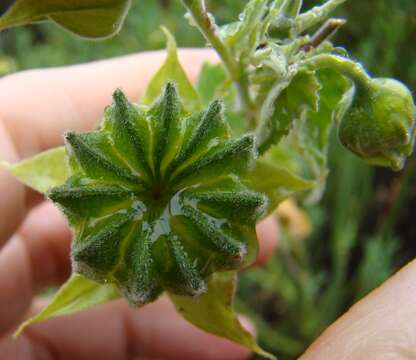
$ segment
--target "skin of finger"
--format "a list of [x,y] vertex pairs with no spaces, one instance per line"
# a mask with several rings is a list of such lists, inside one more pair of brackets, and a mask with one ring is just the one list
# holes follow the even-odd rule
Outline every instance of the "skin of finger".
[[390,359],[401,360],[416,359],[416,259],[382,285],[356,304],[345,314],[325,331],[310,347],[300,359],[304,360],[333,359],[336,353],[336,360],[386,360]]
[[[48,201],[31,210],[15,237],[0,254],[0,289],[4,289],[0,294],[0,330],[0,334],[17,323],[30,304],[34,292],[41,290],[48,286],[61,284],[69,275],[70,271],[69,250],[70,252],[71,233],[64,217],[58,208]],[[258,226],[260,254],[261,258],[259,264],[264,263],[266,258],[271,255],[277,241],[277,225],[274,219],[265,219]]]
[[[156,51],[126,56],[120,58],[73,66],[69,67],[26,71],[0,79],[0,103],[9,105],[0,108],[0,118],[14,141],[20,157],[24,158],[35,154],[44,149],[61,145],[63,141],[62,134],[67,130],[80,131],[88,130],[95,126],[102,115],[105,107],[112,102],[111,95],[116,88],[122,88],[131,100],[137,101],[144,92],[145,88],[152,77],[162,64],[166,56],[166,51]],[[217,57],[213,51],[208,49],[183,49],[179,51],[179,59],[191,81],[196,81],[201,65],[208,61],[216,61]]]
[[30,338],[26,335],[22,335],[19,339],[13,339],[10,333],[9,335],[2,338],[0,338],[0,359],[28,360],[55,360],[49,350],[35,340]]
[[[63,360],[87,360],[98,358],[102,360],[110,360],[125,359],[129,356],[139,356],[153,358],[171,359],[230,360],[246,359],[250,354],[249,350],[226,340],[209,334],[195,327],[180,317],[171,303],[165,296],[157,301],[138,310],[130,308],[125,302],[121,300],[70,316],[59,317],[31,327],[23,334],[24,338],[22,345],[49,355],[51,358]],[[10,345],[7,340],[3,340],[3,349],[0,341],[0,356],[7,346],[10,355],[24,350],[17,347],[10,349]],[[243,323],[253,332],[253,325],[245,319]],[[22,360],[31,360],[31,357],[21,357]]]
[[259,240],[259,252],[255,264],[257,266],[265,264],[269,258],[273,255],[276,250],[278,246],[278,237],[279,229],[277,220],[272,216],[266,218],[257,224],[256,230],[257,236]]
[[[2,246],[9,238],[18,226],[24,217],[26,211],[25,202],[25,190],[23,185],[19,183],[4,169],[0,165],[0,247],[0,251]],[[0,159],[10,162],[14,162],[18,160],[18,155],[16,150],[10,139],[9,135],[4,127],[1,123],[1,116],[0,118]],[[3,103],[0,97],[0,104],[4,104]]]
[[41,290],[45,287],[59,284],[66,280],[69,276],[71,271],[70,258],[69,254],[72,234],[69,228],[67,220],[61,211],[52,202],[46,201],[30,211],[18,232],[19,236],[22,238],[29,255],[33,286],[34,290]]
[[2,334],[20,318],[30,304],[33,295],[32,278],[29,256],[26,248],[22,240],[19,236],[14,236],[5,246],[0,253],[0,335]]
[[[0,159],[15,162],[52,147],[62,145],[64,132],[69,130],[84,131],[92,128],[100,118],[106,105],[111,104],[111,94],[118,87],[122,88],[131,100],[138,100],[143,93],[148,82],[163,62],[166,54],[163,50],[127,56],[115,59],[68,67],[26,71],[5,77],[0,80],[0,142]],[[0,192],[2,196],[0,203],[0,247],[10,238],[22,220],[26,212],[27,204],[32,202],[32,193],[27,191],[4,170],[0,168]],[[184,49],[179,51],[179,57],[190,79],[195,81],[201,65],[207,61],[215,62],[217,58],[213,50],[195,49]]]
[[70,267],[69,254],[71,234],[65,219],[58,209],[53,204],[45,202],[31,211],[16,235],[8,242],[0,253],[0,334],[7,330],[18,321],[27,309],[36,290],[40,290],[47,286],[56,285],[63,282],[70,275]]

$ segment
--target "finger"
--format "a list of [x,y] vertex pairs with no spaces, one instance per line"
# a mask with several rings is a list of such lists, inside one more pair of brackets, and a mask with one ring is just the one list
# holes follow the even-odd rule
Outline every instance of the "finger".
[[278,245],[278,239],[279,229],[278,224],[276,220],[272,215],[263,220],[257,225],[256,229],[257,235],[259,242],[259,252],[256,260],[255,265],[264,265],[267,261],[274,253]]
[[0,335],[10,327],[13,323],[19,319],[26,310],[32,296],[33,291],[32,287],[30,262],[28,256],[27,250],[19,237],[15,237],[8,242],[0,253]]
[[66,221],[60,211],[50,203],[44,203],[31,211],[18,233],[5,246],[0,253],[0,334],[8,329],[19,320],[30,304],[33,296],[37,289],[62,282],[68,277],[70,271],[69,252],[71,235]]
[[[63,214],[51,202],[46,202],[31,210],[16,236],[8,243],[0,254],[0,305],[0,334],[7,330],[19,320],[30,304],[33,296],[36,292],[48,286],[61,284],[70,274],[70,262],[69,257],[71,234]],[[266,219],[258,225],[257,231],[259,236],[260,250],[258,263],[264,263],[265,259],[271,255],[277,241],[277,225],[275,221]]]
[[[110,360],[125,359],[131,356],[170,359],[179,359],[222,360],[245,359],[249,354],[248,350],[226,340],[208,334],[194,327],[179,316],[174,307],[165,297],[139,310],[130,309],[124,301],[118,301],[67,317],[55,318],[34,326],[27,330],[20,339],[21,345],[13,350],[7,340],[0,342],[0,358],[16,358],[17,352],[25,354],[25,347],[43,354],[46,358],[66,360],[72,359],[85,360],[93,359]],[[23,356],[18,359],[26,360],[33,358]],[[2,352],[8,350],[8,357],[4,357]]]
[[301,358],[301,360],[332,359],[336,353],[336,359],[351,360],[372,360],[389,359],[406,360],[416,357],[416,301],[416,260],[408,265],[381,286],[355,305],[343,316],[327,329],[312,345]]
[[[1,196],[0,205],[0,248],[16,229],[25,215],[26,208],[25,203],[25,191],[24,186],[20,184],[4,169],[0,165],[0,192]],[[15,147],[11,140],[9,135],[4,127],[1,123],[1,114],[0,116],[0,160],[5,160],[12,163],[18,161],[19,157]],[[0,108],[3,107],[3,103],[0,97]]]
[[[0,79],[0,156],[2,160],[16,161],[33,155],[48,148],[60,145],[63,141],[63,133],[68,130],[80,131],[91,129],[101,117],[104,107],[111,102],[111,94],[117,86],[123,88],[131,99],[137,100],[143,92],[146,85],[162,63],[166,55],[164,51],[143,53],[105,61],[69,67],[27,71]],[[8,239],[22,220],[26,210],[25,197],[29,198],[26,203],[30,202],[30,198],[25,194],[24,187],[4,171],[0,169],[0,192],[5,195],[0,204],[0,246]],[[215,61],[216,57],[213,50],[187,49],[179,51],[179,57],[191,79],[195,80],[202,64],[206,61]]]
[[[115,59],[68,67],[29,71],[20,73],[3,78],[0,82],[0,95],[1,103],[8,105],[0,107],[0,118],[8,130],[21,157],[31,156],[42,150],[62,144],[62,134],[69,129],[76,131],[91,129],[101,117],[105,106],[111,103],[111,94],[118,87],[122,88],[131,99],[137,101],[142,94],[148,82],[161,65],[166,57],[165,51],[157,51],[127,56]],[[202,64],[206,61],[213,61],[217,58],[212,50],[196,49],[184,49],[179,51],[179,58],[191,80],[195,80]]]

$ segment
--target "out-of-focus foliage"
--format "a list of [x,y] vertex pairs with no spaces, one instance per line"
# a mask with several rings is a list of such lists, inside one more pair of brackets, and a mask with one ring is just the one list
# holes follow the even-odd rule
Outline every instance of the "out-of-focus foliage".
[[[416,236],[416,229],[411,225],[412,203],[416,195],[415,158],[411,159],[403,173],[393,176],[389,171],[372,169],[353,156],[333,145],[328,190],[321,204],[307,209],[314,228],[312,236],[303,240],[295,239],[283,224],[279,253],[271,259],[266,268],[244,273],[241,277],[238,308],[253,317],[258,326],[260,344],[267,350],[279,355],[279,359],[295,359],[327,325],[333,321],[353,303],[370,291],[416,254],[416,249],[411,240]],[[176,36],[179,46],[202,46],[204,41],[197,31],[191,30],[183,15],[183,9],[177,0],[147,0],[134,2],[124,28],[117,37],[103,42],[84,42],[51,25],[45,24],[10,30],[0,36],[0,52],[13,57],[19,69],[70,64],[145,50],[163,49],[165,40],[159,25],[164,25]],[[416,90],[416,48],[413,43],[416,36],[416,2],[412,0],[348,0],[337,12],[338,16],[347,18],[348,22],[337,35],[337,43],[346,47],[354,57],[361,58],[373,75],[395,77],[407,83],[412,90]],[[234,19],[245,2],[241,0],[211,1],[210,6],[221,24]],[[318,0],[304,0],[304,7],[309,8],[323,1]]]
[[2,30],[18,26],[44,21],[51,21],[71,32],[80,36],[88,38],[103,38],[115,35],[119,30],[131,5],[131,0],[46,0],[35,2],[28,0],[16,0],[0,18],[0,29]]
[[[72,64],[110,57],[123,55],[139,51],[161,49],[165,47],[165,38],[160,29],[161,25],[167,27],[175,36],[180,46],[187,47],[204,46],[204,40],[197,30],[192,30],[184,16],[184,10],[179,1],[159,0],[148,0],[144,1],[134,1],[123,29],[116,37],[98,42],[83,41],[49,23],[23,27],[10,30],[0,35],[1,52],[15,55],[19,69]],[[237,0],[226,0],[212,7],[220,21],[230,21],[240,9],[242,2]]]
[[[282,223],[281,247],[265,268],[241,276],[239,299],[239,309],[255,319],[259,330],[260,343],[266,349],[278,355],[279,359],[296,359],[322,330],[337,318],[353,304],[383,282],[395,271],[416,255],[416,249],[413,243],[416,230],[411,224],[412,204],[416,196],[415,173],[416,160],[413,155],[402,174],[393,175],[388,171],[372,168],[348,153],[341,151],[335,138],[331,146],[331,173],[329,177],[326,194],[319,206],[307,207],[314,229],[312,236],[301,241],[290,234],[288,227]],[[348,18],[348,22],[337,35],[337,43],[346,47],[354,57],[362,59],[372,74],[397,77],[409,84],[412,90],[416,90],[416,48],[412,46],[416,33],[416,3],[412,0],[398,0],[393,3],[388,0],[378,0],[358,1],[350,0],[338,11],[337,16]],[[307,8],[322,2],[305,0],[304,4]]]
[[15,71],[16,67],[16,65],[14,59],[6,56],[0,56],[0,77],[6,75]]
[[[363,1],[349,0],[337,11],[337,15],[348,19],[347,23],[337,35],[337,43],[346,46],[352,54],[359,58],[374,75],[390,76],[406,82],[412,89],[416,89],[416,64],[414,60],[416,55],[416,48],[413,44],[416,34],[416,2],[412,0],[369,0]],[[304,0],[304,6],[308,7],[318,4],[321,0]]]

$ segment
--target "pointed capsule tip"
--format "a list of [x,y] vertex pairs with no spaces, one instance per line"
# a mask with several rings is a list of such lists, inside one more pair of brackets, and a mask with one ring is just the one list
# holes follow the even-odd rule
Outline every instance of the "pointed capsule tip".
[[164,96],[174,97],[178,97],[178,93],[176,84],[172,81],[168,81],[170,82],[167,82],[164,91]]
[[76,136],[76,133],[72,132],[68,132],[64,134],[64,138],[67,142],[72,143]]
[[213,112],[217,114],[222,112],[224,109],[224,104],[222,100],[217,99],[217,100],[212,101],[209,105],[208,110],[209,112]]
[[116,105],[125,105],[128,101],[125,95],[121,89],[119,88],[117,88],[113,93],[113,99]]
[[165,90],[166,91],[176,91],[176,87],[174,82],[173,81],[169,81],[166,83]]

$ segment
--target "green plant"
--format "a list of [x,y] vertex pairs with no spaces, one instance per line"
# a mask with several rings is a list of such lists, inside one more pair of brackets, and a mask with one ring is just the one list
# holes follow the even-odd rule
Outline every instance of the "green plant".
[[[189,83],[178,61],[174,39],[168,34],[168,59],[149,85],[147,92],[138,107],[128,103],[119,91],[115,92],[113,106],[109,107],[98,130],[84,134],[66,134],[67,149],[56,149],[16,165],[6,165],[22,181],[47,195],[62,206],[77,234],[71,253],[75,274],[58,293],[51,305],[26,325],[54,315],[73,312],[124,295],[133,305],[141,305],[153,300],[163,291],[167,291],[183,316],[203,329],[241,343],[266,356],[236,321],[231,305],[235,284],[235,271],[251,263],[256,250],[254,235],[255,221],[272,212],[280,201],[291,194],[301,191],[311,204],[322,196],[328,171],[327,156],[331,129],[337,126],[341,142],[356,154],[372,163],[400,169],[414,146],[415,108],[411,94],[403,84],[390,79],[373,79],[341,49],[335,47],[328,39],[345,22],[330,18],[313,36],[306,33],[328,19],[332,11],[344,1],[330,0],[323,5],[301,13],[301,0],[250,0],[237,21],[220,27],[201,0],[183,0],[191,24],[196,26],[221,57],[222,64],[204,66],[196,90]],[[0,22],[1,27],[49,18],[81,35],[94,37],[112,34],[114,27],[99,23],[73,22],[73,14],[80,10],[80,2],[74,1],[71,6],[53,0],[42,9],[20,0]],[[115,10],[108,6],[113,24],[121,22],[128,2],[114,2]],[[102,10],[92,1],[89,9],[99,21]],[[214,170],[218,177],[207,179],[208,172]],[[225,104],[224,113],[221,104],[214,98],[222,98]],[[53,169],[52,160],[59,164],[59,169]],[[79,205],[88,198],[88,206]],[[130,248],[136,256],[128,256]],[[31,177],[37,173],[36,183]]]

